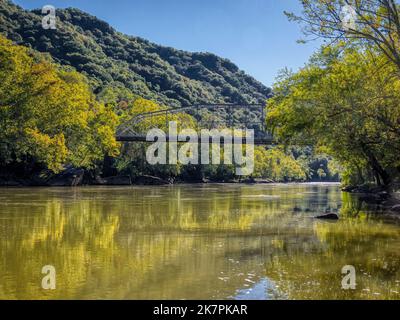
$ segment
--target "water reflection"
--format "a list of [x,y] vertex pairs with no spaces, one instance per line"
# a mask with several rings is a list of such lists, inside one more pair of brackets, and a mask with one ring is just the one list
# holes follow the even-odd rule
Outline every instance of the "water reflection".
[[[113,188],[46,189],[0,189],[0,299],[7,299],[224,299],[228,298],[241,299],[375,298],[399,298],[400,229],[395,219],[383,216],[374,217],[355,199],[340,193],[337,185],[266,185],[260,186],[220,185]],[[357,290],[345,291],[341,289],[341,267],[352,263],[357,269]],[[41,267],[49,264],[55,266],[57,273],[57,289],[51,292],[41,289]],[[316,221],[311,217],[325,211],[340,212],[343,219],[336,223]]]

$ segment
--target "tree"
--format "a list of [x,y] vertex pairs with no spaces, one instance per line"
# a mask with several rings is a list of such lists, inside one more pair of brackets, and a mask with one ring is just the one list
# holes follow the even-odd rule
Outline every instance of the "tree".
[[303,181],[307,178],[305,169],[301,165],[291,154],[286,153],[280,148],[266,149],[262,147],[255,147],[255,168],[253,176],[257,178],[266,178],[278,182],[299,181]]
[[[275,97],[269,101],[268,123],[274,128],[275,135],[286,143],[315,145],[318,149],[331,155],[351,174],[347,175],[349,181],[365,181],[370,172],[378,185],[389,186],[395,177],[399,175],[400,162],[398,156],[400,148],[400,82],[395,65],[386,63],[387,59],[382,55],[378,56],[367,50],[362,51],[356,48],[325,47],[311,59],[310,63],[296,74],[285,74],[275,87]],[[359,179],[352,179],[356,175]]]
[[[182,169],[182,165],[148,165],[146,158],[146,147],[149,145],[145,143],[130,144],[124,144],[120,155],[117,160],[115,165],[120,172],[130,175],[134,177],[146,174],[157,176],[166,179],[178,177]],[[136,115],[148,112],[162,111],[168,109],[152,101],[141,98],[137,98],[129,102],[127,107],[121,112],[120,117],[122,123],[121,128],[127,127],[139,132],[144,132],[156,128],[168,133],[168,127],[169,123],[166,123],[165,113],[161,113],[152,117],[147,118],[132,127],[131,121]],[[168,121],[172,121],[177,122],[179,131],[185,128],[195,128],[195,119],[191,116],[182,112],[168,115]]]
[[13,43],[0,35],[0,143],[1,147],[0,162],[3,166],[15,162],[38,163],[56,172],[60,171],[67,162],[78,167],[92,168],[105,154],[116,155],[118,151],[118,145],[114,137],[115,128],[118,123],[117,117],[112,111],[96,101],[84,77],[76,72],[60,68],[43,56],[31,52],[26,48],[12,44]]
[[[324,38],[334,43],[341,40],[352,43],[356,43],[369,46],[383,54],[400,69],[400,7],[396,0],[302,0],[303,11],[301,16],[290,13],[286,13],[290,19],[304,24],[304,31],[307,36],[315,36]],[[345,24],[346,14],[354,15],[349,19],[354,19],[353,23]],[[346,12],[346,8],[351,8],[352,12]]]

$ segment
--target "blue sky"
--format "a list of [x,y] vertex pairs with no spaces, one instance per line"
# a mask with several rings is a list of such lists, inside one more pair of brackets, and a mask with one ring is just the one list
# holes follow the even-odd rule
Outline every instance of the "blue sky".
[[279,70],[286,67],[296,70],[304,64],[319,45],[318,41],[304,45],[295,42],[302,37],[300,26],[288,21],[283,11],[300,12],[299,0],[119,0],[14,0],[15,3],[27,9],[38,8],[50,3],[57,8],[70,7],[77,7],[108,22],[119,31],[130,35],[139,36],[156,43],[190,51],[207,51],[231,60],[241,68],[254,77],[268,86],[272,85]]

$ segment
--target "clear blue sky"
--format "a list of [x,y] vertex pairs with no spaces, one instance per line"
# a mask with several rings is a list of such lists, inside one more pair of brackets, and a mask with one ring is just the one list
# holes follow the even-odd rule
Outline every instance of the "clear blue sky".
[[207,51],[229,59],[251,75],[268,86],[272,85],[279,70],[286,67],[296,70],[304,64],[319,45],[316,41],[308,44],[297,44],[296,40],[302,37],[299,25],[289,22],[283,12],[284,10],[297,12],[301,9],[298,0],[14,0],[15,3],[27,9],[38,8],[50,3],[57,8],[68,7],[76,7],[106,21],[118,30],[126,34],[142,37],[156,43],[190,51]]

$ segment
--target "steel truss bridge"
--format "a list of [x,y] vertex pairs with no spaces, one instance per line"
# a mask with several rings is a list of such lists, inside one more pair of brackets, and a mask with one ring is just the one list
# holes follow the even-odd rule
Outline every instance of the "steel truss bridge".
[[[249,104],[245,105],[233,104],[197,104],[189,106],[172,109],[167,109],[151,112],[145,112],[137,115],[119,126],[116,136],[116,140],[120,142],[149,142],[146,138],[148,129],[149,130],[154,128],[147,126],[152,124],[154,119],[158,119],[157,123],[165,121],[167,129],[170,121],[172,121],[171,115],[181,113],[186,113],[192,116],[196,122],[198,133],[202,129],[220,129],[224,128],[231,129],[254,129],[254,145],[270,145],[274,144],[274,140],[271,134],[266,130],[265,117],[265,106],[260,104]],[[246,143],[246,138],[244,137],[240,143]],[[171,138],[167,135],[166,140],[170,142]],[[219,117],[213,117],[216,113]]]

